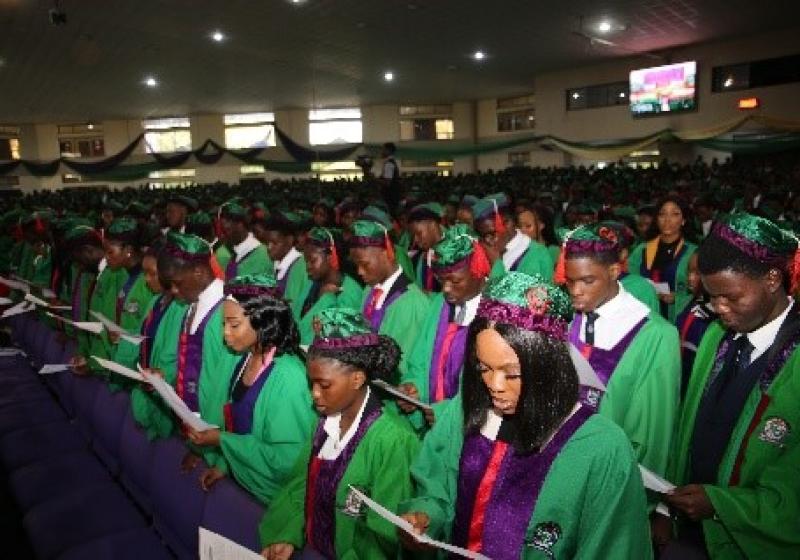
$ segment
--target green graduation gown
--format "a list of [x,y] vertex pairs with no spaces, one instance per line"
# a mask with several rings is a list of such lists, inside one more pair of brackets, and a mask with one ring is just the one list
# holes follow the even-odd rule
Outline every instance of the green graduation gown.
[[[399,375],[395,382],[408,372],[408,362],[412,354],[415,343],[428,312],[429,304],[429,298],[414,284],[409,282],[404,293],[386,307],[386,302],[384,302],[385,311],[378,332],[394,339],[400,347],[402,354],[399,366]],[[361,309],[363,309],[372,292],[372,286],[366,286],[363,291],[361,302]]]
[[261,389],[254,407],[251,434],[240,434],[223,431],[220,438],[221,450],[232,474],[240,484],[265,504],[269,504],[277,493],[287,482],[292,471],[313,432],[318,417],[313,408],[304,363],[295,355],[285,354],[275,358],[271,373]]
[[660,305],[658,297],[654,288],[648,280],[636,274],[632,274],[628,273],[619,280],[622,285],[626,290],[656,313],[660,313]]
[[218,263],[224,272],[227,266],[227,265],[232,257],[232,253],[225,244],[220,244],[220,246],[216,249],[215,254]]
[[264,244],[259,246],[248,253],[240,262],[236,263],[236,267],[235,273],[232,277],[228,277],[228,268],[232,260],[232,251],[231,256],[227,259],[223,269],[226,273],[226,281],[231,281],[233,277],[246,275],[270,273],[275,269]]
[[[589,417],[565,443],[547,471],[525,531],[524,544],[517,557],[522,559],[571,558],[647,559],[652,557],[645,495],[638,467],[625,434],[612,422],[595,413]],[[401,512],[424,512],[430,519],[428,534],[438,540],[451,541],[457,509],[460,462],[465,439],[462,402],[460,396],[448,402],[424,440],[421,451],[411,470],[416,487],[416,498],[401,505]]]
[[[356,515],[349,514],[346,508],[350,484],[391,510],[396,510],[399,503],[410,498],[413,492],[412,484],[408,473],[419,446],[419,441],[407,425],[393,414],[384,412],[369,428],[353,454],[336,489],[334,544],[337,558],[341,560],[371,560],[396,557],[399,549],[396,527],[362,505]],[[305,504],[309,462],[312,445],[309,441],[295,466],[291,480],[275,498],[260,525],[259,530],[262,546],[277,543],[289,543],[300,549],[305,543]]]
[[[691,256],[697,248],[692,242],[685,241],[685,249],[681,255],[675,271],[675,299],[674,303],[668,306],[668,315],[667,317],[670,322],[675,323],[677,316],[689,303],[694,298],[688,287],[688,264]],[[628,260],[628,268],[631,274],[637,274],[641,275],[642,265],[646,257],[646,253],[648,244],[653,242],[644,242],[634,248]]]
[[295,301],[300,299],[302,295],[311,281],[308,277],[305,259],[301,254],[290,266],[285,279],[285,288],[283,296],[290,304]]
[[[518,261],[514,270],[518,272],[522,272],[531,275],[538,274],[548,281],[552,280],[555,265],[552,259],[550,251],[542,244],[535,241],[531,240],[530,244],[522,256]],[[508,271],[502,258],[498,258],[493,265],[489,277],[494,278],[504,275]]]
[[313,320],[321,311],[333,307],[348,307],[357,309],[361,302],[363,288],[349,275],[342,274],[342,285],[338,294],[328,293],[322,294],[310,309],[304,315],[302,312],[305,301],[313,286],[312,280],[307,282],[300,297],[291,302],[291,309],[300,333],[300,344],[306,346],[312,344],[315,334],[313,328]]
[[[703,486],[716,512],[715,516],[702,522],[707,548],[713,560],[756,558],[786,560],[800,558],[800,436],[797,428],[800,424],[800,337],[794,336],[779,354],[773,380],[763,387],[758,381],[745,402],[719,466],[717,484]],[[668,474],[669,480],[679,485],[690,484],[690,450],[696,415],[713,367],[718,349],[726,332],[718,320],[708,328],[698,350],[676,433],[674,449]]]
[[[150,367],[162,371],[166,381],[171,384],[175,384],[177,368],[177,357],[178,341],[184,316],[187,308],[185,304],[177,300],[173,300],[166,309],[157,329],[153,342]],[[157,394],[145,391],[137,385],[131,392],[131,410],[136,421],[145,431],[150,440],[167,437],[172,434],[175,425],[172,413]]]
[[[98,312],[113,321],[116,315],[117,296],[122,289],[128,277],[128,272],[123,268],[114,271],[107,266],[98,276],[89,306],[90,311]],[[89,367],[93,372],[100,373],[104,371],[102,367],[88,356],[93,355],[107,359],[112,359],[113,353],[113,346],[109,340],[107,331],[103,330],[99,335],[91,335],[86,339],[89,347],[81,349],[81,354],[87,358]],[[91,314],[87,320],[97,321]]]
[[[149,288],[145,281],[144,274],[139,274],[130,290],[123,306],[120,322],[120,326],[128,333],[137,334],[141,332],[142,325],[157,297]],[[113,360],[135,370],[139,357],[139,345],[130,342],[120,338],[115,348]]]

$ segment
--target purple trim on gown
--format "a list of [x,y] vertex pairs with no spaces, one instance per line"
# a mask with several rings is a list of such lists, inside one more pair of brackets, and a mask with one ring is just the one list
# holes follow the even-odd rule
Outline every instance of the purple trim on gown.
[[[595,411],[582,406],[561,427],[543,451],[520,455],[511,445],[501,463],[485,510],[480,552],[494,560],[519,560],[524,546],[527,529],[534,512],[539,495],[553,463],[567,442]],[[452,543],[461,547],[467,547],[470,527],[477,491],[485,474],[495,443],[478,432],[466,436],[461,453]]]
[[[641,320],[611,349],[605,350],[596,347],[591,347],[591,352],[587,357],[586,352],[590,346],[580,340],[580,332],[583,321],[583,314],[577,314],[574,319],[569,331],[569,342],[583,354],[597,374],[598,378],[607,386],[615,369],[637,334],[648,321],[649,317],[645,317]],[[581,403],[594,409],[598,408],[604,392],[592,387],[580,385],[580,399]]]
[[[463,366],[468,328],[467,326],[459,326],[457,332],[452,340],[444,366],[444,399],[453,398],[459,389],[460,374]],[[445,301],[442,306],[432,353],[429,371],[429,403],[435,402],[435,396],[439,359],[447,330],[450,323],[451,306]]]
[[143,323],[141,334],[147,338],[140,346],[140,360],[142,367],[150,367],[152,356],[153,343],[160,323],[166,310],[169,306],[172,300],[168,300],[166,305],[164,305],[165,299],[164,295],[160,295]]
[[[313,541],[306,544],[328,559],[332,560],[336,559],[334,536],[335,538],[335,519],[336,495],[339,484],[357,448],[369,429],[382,414],[382,410],[379,404],[368,413],[367,409],[353,437],[335,460],[321,460],[316,482],[316,488],[313,489],[314,505],[311,515],[313,520]],[[323,416],[318,425],[314,436],[309,467],[317,456],[327,438],[324,428],[325,419]],[[308,488],[306,492],[313,490]]]
[[198,394],[199,380],[202,367],[202,360],[204,336],[204,332],[208,322],[222,303],[224,298],[221,298],[209,311],[202,320],[194,334],[188,332],[190,325],[185,326],[187,339],[186,362],[183,374],[183,379],[184,389],[182,398],[189,408],[194,412],[199,412],[199,399]]
[[277,280],[277,286],[281,295],[285,294],[288,283],[289,278],[293,267],[297,264],[301,257],[298,257],[292,262],[284,275],[281,279]]
[[[405,286],[399,291],[390,290],[390,293],[384,302],[381,308],[373,311],[372,317],[368,320],[370,324],[371,328],[374,333],[378,333],[385,314],[387,310],[399,297],[405,293]],[[366,317],[367,310],[372,300],[372,296],[375,288],[372,286],[362,308],[362,313]]]
[[265,384],[274,369],[275,363],[274,361],[263,371],[252,385],[247,388],[244,395],[238,400],[233,398],[234,389],[239,377],[239,372],[246,362],[246,356],[239,363],[231,380],[230,391],[230,408],[233,427],[233,433],[246,435],[251,433],[255,407],[256,403]]

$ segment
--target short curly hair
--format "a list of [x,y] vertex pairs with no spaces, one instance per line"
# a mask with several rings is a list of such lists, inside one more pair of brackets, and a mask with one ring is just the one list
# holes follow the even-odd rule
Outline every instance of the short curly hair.
[[387,336],[379,335],[377,344],[346,348],[323,348],[314,346],[310,347],[307,362],[318,359],[327,359],[336,361],[353,371],[363,371],[369,380],[375,380],[392,381],[401,358],[401,349],[393,339]]
[[257,345],[263,349],[275,347],[277,356],[286,353],[298,354],[300,337],[299,331],[288,303],[280,297],[266,294],[254,296],[237,295],[236,301],[242,308],[252,327],[257,332]]

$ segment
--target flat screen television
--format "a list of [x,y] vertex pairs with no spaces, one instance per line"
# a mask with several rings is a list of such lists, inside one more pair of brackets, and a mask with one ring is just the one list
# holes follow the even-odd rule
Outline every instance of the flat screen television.
[[674,113],[694,110],[697,104],[696,71],[696,60],[631,71],[629,79],[630,91],[629,98],[631,111],[634,117]]

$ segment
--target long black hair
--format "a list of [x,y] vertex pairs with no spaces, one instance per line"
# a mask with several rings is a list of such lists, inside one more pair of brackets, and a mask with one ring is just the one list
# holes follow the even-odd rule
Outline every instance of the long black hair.
[[300,338],[299,331],[292,314],[289,304],[282,298],[266,294],[251,296],[236,294],[236,299],[257,335],[257,347],[264,350],[275,346],[277,356],[286,353],[299,353],[299,344]]
[[510,324],[492,324],[486,319],[478,317],[470,325],[463,375],[462,400],[466,434],[480,430],[492,405],[490,393],[482,378],[476,351],[477,334],[487,329],[494,329],[515,352],[520,362],[521,378],[521,392],[514,416],[516,424],[513,446],[519,452],[525,454],[536,451],[568,415],[578,400],[578,376],[565,343],[538,332],[524,330]]
[[685,223],[681,229],[681,233],[684,239],[691,241],[696,240],[696,232],[694,226],[693,214],[690,206],[685,199],[677,195],[668,195],[659,200],[655,208],[654,218],[646,235],[648,241],[654,239],[660,235],[658,224],[658,215],[663,207],[668,203],[674,203],[681,211]]

